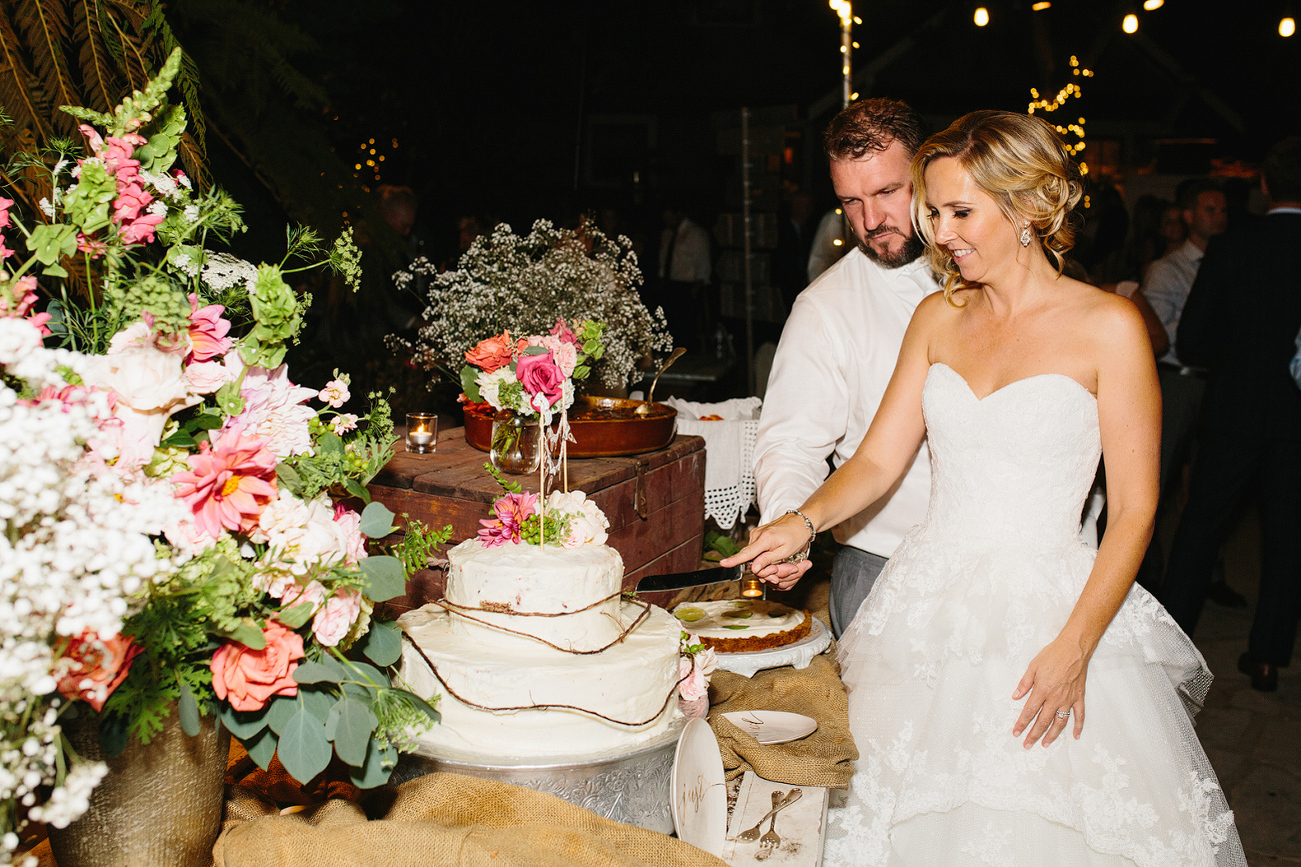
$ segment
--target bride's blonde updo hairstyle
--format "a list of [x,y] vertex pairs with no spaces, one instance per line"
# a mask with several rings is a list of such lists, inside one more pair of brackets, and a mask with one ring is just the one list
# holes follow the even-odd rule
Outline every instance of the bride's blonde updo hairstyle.
[[935,159],[953,157],[981,189],[996,201],[1001,211],[1019,233],[1026,220],[1047,255],[1061,274],[1065,254],[1073,245],[1075,229],[1070,216],[1083,194],[1080,172],[1054,127],[1043,119],[1031,115],[989,110],[972,112],[958,119],[947,129],[928,138],[917,151],[911,166],[914,195],[913,216],[915,228],[925,240],[929,262],[943,280],[945,296],[952,304],[952,292],[976,285],[965,282],[951,256],[937,245],[926,202],[925,170]]

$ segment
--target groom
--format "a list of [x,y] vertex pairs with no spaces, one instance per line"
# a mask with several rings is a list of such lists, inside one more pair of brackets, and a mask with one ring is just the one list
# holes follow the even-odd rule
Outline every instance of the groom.
[[[755,448],[757,493],[764,524],[801,505],[828,475],[828,457],[839,467],[853,454],[876,413],[895,365],[906,328],[920,300],[938,288],[930,270],[920,258],[924,246],[912,229],[910,162],[925,136],[922,119],[903,102],[871,98],[846,107],[833,120],[823,136],[833,187],[859,244],[797,296],[784,328],[769,377]],[[905,533],[925,517],[930,477],[928,452],[924,442],[905,476],[885,498],[832,530],[843,547],[834,561],[831,583],[830,614],[833,635],[840,637]],[[809,566],[806,562],[784,567],[778,585],[784,589],[794,584]]]

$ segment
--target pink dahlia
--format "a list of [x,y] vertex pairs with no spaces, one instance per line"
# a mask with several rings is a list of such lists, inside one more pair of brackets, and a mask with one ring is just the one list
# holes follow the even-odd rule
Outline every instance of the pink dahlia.
[[522,524],[526,518],[535,513],[539,498],[537,494],[527,492],[511,493],[498,498],[493,504],[494,518],[480,520],[482,527],[478,532],[478,538],[487,547],[495,547],[508,542],[518,542],[521,537]]
[[190,293],[189,300],[191,304],[190,325],[188,333],[191,343],[191,361],[204,362],[226,354],[233,345],[233,340],[227,336],[232,324],[220,316],[226,309],[221,305],[213,304],[199,307],[197,294]]
[[245,436],[242,428],[234,427],[221,432],[214,441],[201,444],[199,453],[186,457],[192,469],[172,475],[172,480],[177,486],[177,496],[191,507],[196,527],[214,538],[219,537],[223,529],[247,533],[256,527],[262,511],[277,494],[275,470],[278,458],[267,447],[266,439]]

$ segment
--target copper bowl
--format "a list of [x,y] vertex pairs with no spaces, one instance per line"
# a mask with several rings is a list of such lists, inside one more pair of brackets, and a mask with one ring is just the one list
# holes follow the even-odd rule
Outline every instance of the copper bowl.
[[[662,449],[671,443],[676,433],[677,409],[657,402],[650,405],[645,415],[636,415],[637,408],[646,405],[645,401],[603,397],[578,396],[569,411],[570,425],[575,441],[568,445],[568,456],[578,458],[630,455]],[[476,449],[488,451],[490,447],[493,413],[466,408],[464,415],[465,440]],[[609,417],[575,418],[590,413]]]

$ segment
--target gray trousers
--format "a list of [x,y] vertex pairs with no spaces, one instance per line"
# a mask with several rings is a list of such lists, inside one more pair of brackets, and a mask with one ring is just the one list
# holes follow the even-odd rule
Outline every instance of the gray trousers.
[[844,546],[837,554],[833,563],[830,585],[829,612],[833,636],[839,639],[854,617],[888,560],[883,557],[849,546]]

